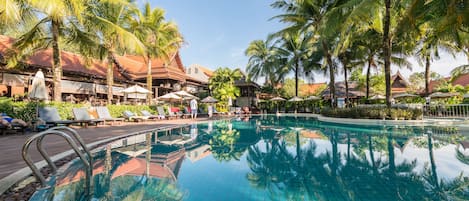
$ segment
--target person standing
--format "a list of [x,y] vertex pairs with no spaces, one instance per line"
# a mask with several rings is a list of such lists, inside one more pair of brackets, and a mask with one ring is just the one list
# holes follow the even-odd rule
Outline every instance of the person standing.
[[190,102],[191,113],[191,117],[192,119],[197,118],[197,114],[198,104],[196,99],[192,99]]

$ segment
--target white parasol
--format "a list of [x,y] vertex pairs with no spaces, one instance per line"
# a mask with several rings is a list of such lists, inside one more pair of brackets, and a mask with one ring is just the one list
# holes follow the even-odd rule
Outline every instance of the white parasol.
[[130,94],[134,94],[134,97],[130,97],[133,98],[138,98],[137,95],[138,94],[151,94],[152,92],[144,88],[137,85],[136,85],[129,87],[121,91],[123,93]]
[[207,97],[201,100],[202,103],[214,103],[218,102],[218,100],[210,96]]
[[184,99],[196,99],[198,100],[199,98],[185,91],[181,90],[182,91],[173,92],[171,93],[177,94],[175,95],[179,96]]
[[379,95],[375,95],[369,98],[371,100],[382,100],[386,99],[386,97],[382,95],[377,94]]
[[312,96],[314,95],[308,97],[304,100],[320,100],[320,98],[316,96]]
[[47,90],[45,84],[45,80],[43,72],[40,69],[35,75],[33,79],[32,84],[31,90],[29,94],[29,97],[34,100],[47,100],[48,96]]

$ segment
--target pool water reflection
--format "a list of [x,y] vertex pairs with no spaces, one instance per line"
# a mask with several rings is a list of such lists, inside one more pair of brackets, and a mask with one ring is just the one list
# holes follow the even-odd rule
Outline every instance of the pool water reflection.
[[311,118],[262,116],[249,119],[238,119],[197,124],[162,132],[144,134],[131,137],[110,144],[95,156],[94,169],[94,191],[90,198],[82,195],[83,183],[83,173],[79,160],[72,164],[56,182],[53,200],[78,200],[82,199],[103,200],[459,200],[469,199],[469,135],[461,134],[456,128],[446,127],[372,127],[346,126],[318,122]]

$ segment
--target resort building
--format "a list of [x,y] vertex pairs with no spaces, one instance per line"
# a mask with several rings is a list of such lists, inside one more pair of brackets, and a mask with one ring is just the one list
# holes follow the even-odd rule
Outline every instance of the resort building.
[[395,95],[405,93],[407,92],[408,88],[410,85],[408,81],[403,77],[399,71],[397,71],[396,74],[391,77],[391,91],[393,95]]
[[213,76],[213,71],[212,71],[207,68],[197,64],[193,64],[186,68],[187,81],[186,84],[186,90],[189,92],[194,93],[198,93],[205,92],[208,90],[208,86],[209,78]]
[[430,92],[430,93],[435,92],[438,88],[439,86],[445,82],[449,82],[451,85],[455,86],[459,85],[463,87],[469,86],[469,74],[463,74],[453,79],[450,77],[446,77],[440,80],[434,80],[430,81],[430,86],[429,84]]
[[[89,64],[85,64],[86,62],[80,55],[66,51],[62,51],[61,55],[63,75],[61,83],[62,87],[62,99],[64,100],[71,95],[80,100],[85,100],[93,96],[95,100],[106,100],[107,92],[106,75],[108,63],[94,60]],[[46,84],[48,89],[52,90],[52,49],[42,50],[27,58],[20,63],[21,67],[17,68],[7,69],[6,66],[5,56],[14,43],[14,39],[10,37],[0,35],[0,92],[2,96],[13,97],[23,97],[27,93],[33,77],[40,68],[46,76]],[[154,97],[160,96],[166,93],[173,91],[182,90],[189,83],[193,85],[205,86],[203,82],[187,77],[178,51],[170,57],[169,61],[158,59],[151,59],[151,69],[153,81],[153,91]],[[136,84],[145,86],[148,69],[148,66],[143,57],[132,55],[116,56],[116,61],[114,64],[114,80],[113,93],[115,101],[124,101],[124,94],[120,92],[127,87]],[[135,97],[144,99],[144,97]],[[53,92],[49,92],[50,96]]]
[[241,107],[247,106],[250,107],[254,105],[257,105],[258,99],[256,95],[260,91],[260,87],[257,83],[250,81],[246,80],[246,76],[247,75],[242,72],[243,75],[241,79],[235,81],[235,86],[239,88],[240,90],[240,96],[236,98],[235,102],[234,100],[234,105]]

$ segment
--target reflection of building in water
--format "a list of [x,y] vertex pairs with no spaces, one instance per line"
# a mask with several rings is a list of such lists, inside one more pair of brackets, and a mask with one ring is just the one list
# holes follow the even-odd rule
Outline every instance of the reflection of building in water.
[[203,145],[190,150],[186,150],[186,157],[193,163],[206,157],[207,156],[211,155],[211,153],[210,146],[205,144]]
[[[113,166],[118,166],[112,173],[111,180],[123,176],[139,176],[148,175],[149,177],[170,179],[176,182],[179,171],[183,162],[185,154],[185,150],[182,148],[174,146],[158,145],[154,145],[152,149],[150,161],[146,161],[144,153],[136,157],[128,157],[127,160],[123,159],[116,159],[122,156],[119,152],[117,156],[113,154],[112,160]],[[72,168],[77,171],[71,171],[63,174],[56,180],[56,186],[62,186],[77,182],[85,178],[84,168],[81,165],[77,168]],[[105,158],[99,160],[95,160],[93,166],[93,175],[105,174]],[[145,153],[146,149],[134,151],[136,152]],[[120,161],[124,160],[123,164],[114,164]],[[149,162],[149,172],[147,173],[147,162]]]
[[311,130],[308,129],[300,131],[300,134],[303,135],[301,136],[305,138],[316,139],[327,139],[327,138],[321,131],[317,130]]

